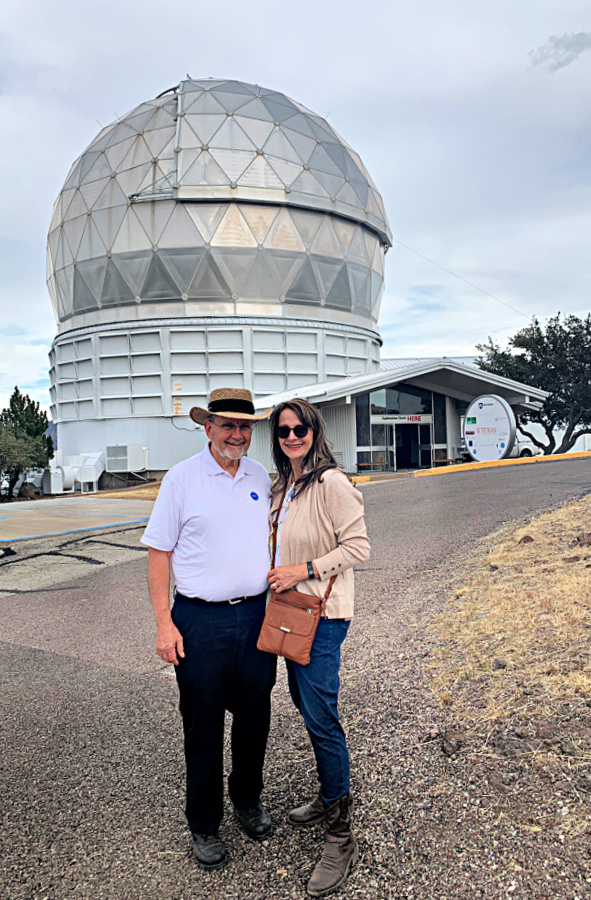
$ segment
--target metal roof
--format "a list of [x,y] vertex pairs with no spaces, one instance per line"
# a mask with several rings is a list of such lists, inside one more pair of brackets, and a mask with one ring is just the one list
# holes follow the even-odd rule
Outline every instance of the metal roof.
[[[463,399],[467,396],[471,398],[481,393],[493,392],[505,397],[512,405],[526,409],[536,409],[548,396],[547,392],[485,371],[467,362],[470,358],[443,358],[438,359],[408,360],[385,360],[381,362],[395,363],[386,368],[368,375],[348,377],[320,384],[313,384],[276,394],[257,398],[254,405],[258,408],[266,408],[297,397],[319,404],[327,403],[382,388],[390,384],[405,381],[419,382],[424,386]],[[439,373],[441,384],[433,386],[433,376]]]

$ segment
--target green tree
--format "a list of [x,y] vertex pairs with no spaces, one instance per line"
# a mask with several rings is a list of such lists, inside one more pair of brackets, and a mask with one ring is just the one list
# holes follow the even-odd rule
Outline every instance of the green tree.
[[0,414],[0,471],[5,487],[5,498],[10,500],[17,481],[22,472],[31,467],[45,467],[53,455],[53,442],[51,437],[45,435],[48,425],[47,414],[39,409],[39,404],[28,396],[22,394],[16,386],[7,406]]
[[[562,317],[559,313],[542,326],[535,316],[529,325],[519,331],[509,339],[507,349],[503,349],[489,337],[486,343],[476,345],[482,356],[476,361],[482,369],[547,391],[549,395],[541,410],[518,414],[518,429],[547,455],[568,452],[580,436],[591,433],[591,313],[582,319],[572,315]],[[538,423],[543,427],[547,438],[546,443],[527,430],[527,423]],[[559,447],[556,441],[555,432],[559,428],[565,428]]]

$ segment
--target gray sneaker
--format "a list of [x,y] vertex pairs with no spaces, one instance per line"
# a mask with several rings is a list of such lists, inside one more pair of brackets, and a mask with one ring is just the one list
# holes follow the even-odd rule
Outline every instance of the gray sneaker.
[[193,852],[198,865],[204,869],[218,869],[225,865],[227,861],[227,854],[225,846],[217,834],[203,834],[193,833]]

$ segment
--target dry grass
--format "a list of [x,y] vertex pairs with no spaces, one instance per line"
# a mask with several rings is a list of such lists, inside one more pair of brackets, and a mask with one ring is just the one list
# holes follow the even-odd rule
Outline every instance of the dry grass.
[[[591,696],[590,640],[591,636],[591,545],[580,537],[591,533],[591,495],[544,515],[501,540],[468,574],[437,625],[444,644],[433,666],[433,685],[443,704],[454,704],[456,714],[468,720],[506,718],[510,712],[534,712],[541,700],[553,702]],[[468,682],[476,682],[469,691],[465,689]],[[520,544],[525,537],[534,539]]]
[[101,499],[115,499],[148,500],[155,500],[158,494],[160,487],[160,482],[131,487],[119,490],[109,491],[99,491],[91,496]]

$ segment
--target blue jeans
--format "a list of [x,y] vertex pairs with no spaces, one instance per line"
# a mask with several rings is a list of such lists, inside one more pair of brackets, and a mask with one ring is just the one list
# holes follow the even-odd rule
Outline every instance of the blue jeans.
[[341,654],[341,646],[347,634],[350,622],[343,619],[320,619],[312,647],[309,665],[301,665],[292,661],[286,661],[290,694],[295,705],[302,715],[313,746],[321,789],[321,796],[326,805],[330,806],[350,791],[350,775],[349,758],[345,735],[338,714],[339,673]]

